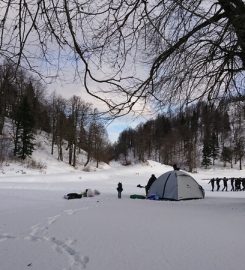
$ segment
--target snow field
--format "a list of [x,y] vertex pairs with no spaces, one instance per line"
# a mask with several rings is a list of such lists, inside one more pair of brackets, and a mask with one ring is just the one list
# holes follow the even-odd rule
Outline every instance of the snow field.
[[[205,270],[209,269],[220,270],[243,269],[245,263],[243,257],[245,241],[244,229],[245,221],[245,192],[211,192],[207,181],[211,176],[218,177],[238,177],[244,175],[244,171],[232,170],[225,170],[201,171],[193,175],[206,191],[206,198],[202,200],[183,201],[177,202],[163,201],[133,200],[129,198],[130,194],[144,194],[144,189],[136,188],[137,184],[145,185],[152,172],[157,176],[172,168],[151,161],[147,166],[139,165],[134,165],[127,167],[117,166],[92,172],[74,172],[62,173],[54,170],[41,174],[11,175],[3,174],[0,178],[0,254],[1,270],[20,270],[24,269],[47,270],[76,270],[80,269],[121,270],[149,269],[160,270]],[[94,197],[75,200],[63,200],[63,195],[70,192],[79,192],[87,188],[100,190],[101,195]],[[117,199],[116,186],[120,180],[123,184],[122,200]]]

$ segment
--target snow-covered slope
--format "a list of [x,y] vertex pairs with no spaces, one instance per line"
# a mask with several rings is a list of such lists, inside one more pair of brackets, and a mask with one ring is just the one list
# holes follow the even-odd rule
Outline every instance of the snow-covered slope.
[[[68,152],[66,142],[64,142],[63,149],[63,161],[58,160],[57,146],[54,146],[54,152],[51,156],[51,140],[50,135],[44,132],[39,132],[35,136],[35,149],[32,154],[31,158],[27,158],[26,160],[22,161],[19,159],[14,160],[9,158],[4,162],[0,163],[0,174],[8,175],[12,175],[35,174],[43,174],[60,173],[75,172],[83,170],[88,171],[94,171],[111,167],[108,164],[101,162],[97,169],[95,161],[91,161],[85,168],[84,165],[86,161],[87,155],[85,151],[81,150],[80,153],[77,153],[77,160],[75,168],[68,163]],[[11,122],[7,120],[4,131],[5,137],[8,136],[8,140],[12,138],[11,133]],[[13,147],[13,143],[10,143],[9,148]],[[10,151],[14,151],[11,148]]]

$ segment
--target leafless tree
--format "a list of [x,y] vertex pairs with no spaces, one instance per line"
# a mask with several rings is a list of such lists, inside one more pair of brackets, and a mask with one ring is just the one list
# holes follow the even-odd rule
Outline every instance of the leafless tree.
[[[231,93],[244,94],[245,44],[245,0],[148,0],[15,0],[5,0],[0,2],[0,57],[6,57],[41,74],[54,65],[60,70],[66,65],[67,60],[75,66],[76,74],[82,77],[86,91],[106,103],[113,114],[127,113],[140,104],[142,110],[149,101],[160,106],[177,103],[186,104],[194,100],[206,98],[212,100]],[[120,99],[115,99],[120,93]],[[37,68],[38,62],[41,69]],[[48,71],[47,76],[52,75]]]
[[81,151],[81,149],[85,149],[87,145],[87,139],[89,122],[90,122],[93,109],[91,104],[83,102],[81,102],[80,113],[79,122],[78,133],[78,140],[79,154]]
[[11,109],[13,109],[9,107],[14,104],[11,102],[13,98],[14,94],[13,87],[14,82],[13,81],[14,73],[13,66],[6,63],[2,65],[0,65],[0,134],[2,134],[3,126],[4,126],[5,116],[7,116]]
[[58,160],[64,161],[63,160],[63,147],[65,135],[66,125],[66,116],[65,114],[67,105],[67,101],[65,100],[61,97],[57,97],[53,94],[51,108],[50,107],[51,122],[51,131],[52,137],[51,152],[52,156],[54,153],[54,149],[55,143],[57,146],[58,156]]
[[87,152],[87,159],[84,165],[85,168],[91,160],[93,160],[96,161],[96,166],[98,167],[99,166],[99,162],[104,161],[108,161],[108,150],[110,146],[109,145],[108,135],[106,131],[105,127],[99,116],[98,110],[94,109],[91,116],[92,116],[88,124],[88,130],[86,138],[86,142],[84,150]]
[[88,104],[83,101],[78,97],[77,96],[73,96],[69,101],[69,110],[67,134],[68,145],[69,153],[69,164],[75,167],[76,166],[77,158],[77,152],[78,148],[81,149],[79,148],[85,145],[85,144],[86,143],[81,140],[86,140],[86,125],[90,116],[89,114],[91,110],[91,105]]

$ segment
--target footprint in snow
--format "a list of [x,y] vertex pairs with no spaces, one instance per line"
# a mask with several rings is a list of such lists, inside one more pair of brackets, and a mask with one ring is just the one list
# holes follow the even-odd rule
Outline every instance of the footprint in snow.
[[1,242],[11,239],[16,239],[16,236],[11,235],[7,233],[2,233],[4,234],[0,234],[0,242]]
[[70,259],[71,263],[71,269],[75,266],[86,268],[86,264],[87,265],[89,261],[89,257],[87,256],[83,256],[81,257],[79,253],[74,249],[72,248],[68,242],[70,242],[70,240],[66,242],[64,242],[55,238],[56,237],[53,237],[49,238],[49,240],[52,244],[53,242],[53,248],[59,253],[68,255]]
[[56,222],[56,220],[61,216],[59,215],[55,215],[57,216],[49,217],[48,220],[48,224],[50,225]]

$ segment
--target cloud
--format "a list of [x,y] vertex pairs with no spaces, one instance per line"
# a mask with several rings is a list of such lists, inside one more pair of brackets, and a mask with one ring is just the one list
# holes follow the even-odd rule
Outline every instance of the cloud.
[[[91,103],[93,107],[98,109],[101,113],[108,109],[105,104],[101,101],[88,94],[84,88],[81,82],[77,80],[72,82],[67,73],[66,79],[59,79],[48,85],[47,89],[49,96],[54,90],[56,94],[61,96],[66,99],[68,99],[75,95],[79,97],[86,102]],[[136,107],[136,112],[128,113],[130,114],[115,119],[107,123],[106,126],[109,138],[112,143],[117,141],[119,134],[124,130],[128,128],[134,128],[141,123],[152,117],[151,109],[145,110],[142,114],[137,113],[137,109],[142,112],[141,104],[139,103]],[[118,102],[120,97],[117,97]]]

